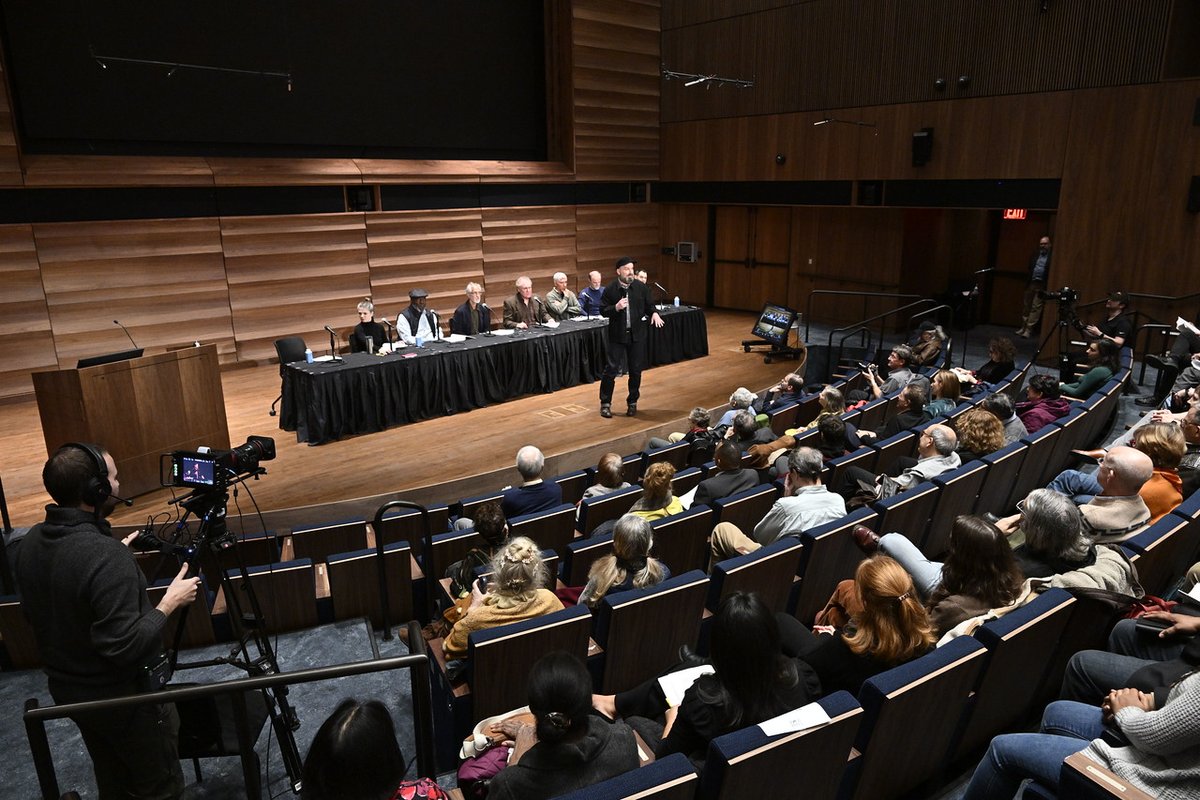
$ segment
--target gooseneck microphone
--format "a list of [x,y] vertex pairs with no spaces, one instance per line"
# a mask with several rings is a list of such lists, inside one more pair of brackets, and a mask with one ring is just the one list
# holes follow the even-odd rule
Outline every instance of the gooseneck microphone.
[[135,350],[139,348],[127,328],[121,323],[117,319],[113,319],[113,323],[121,328],[126,335]]
[[110,494],[109,496],[123,504],[127,507],[133,506],[133,500],[120,497],[114,494]]
[[336,347],[337,333],[330,325],[325,325],[324,330],[330,334],[330,350],[331,354],[330,363],[343,363],[343,359],[337,354],[337,345]]

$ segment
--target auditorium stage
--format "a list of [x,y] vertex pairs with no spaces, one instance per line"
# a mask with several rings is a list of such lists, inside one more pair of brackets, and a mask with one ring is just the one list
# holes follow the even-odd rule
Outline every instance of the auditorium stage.
[[[385,500],[399,498],[425,503],[473,495],[516,481],[513,459],[519,446],[533,443],[546,453],[548,475],[595,464],[600,454],[610,449],[623,454],[640,450],[649,436],[675,429],[693,406],[721,407],[738,385],[758,391],[786,374],[796,363],[787,361],[765,365],[760,353],[745,354],[741,347],[757,317],[756,313],[713,310],[707,312],[709,356],[658,367],[644,373],[638,418],[624,418],[624,379],[618,381],[613,420],[598,417],[598,382],[544,394],[526,396],[505,403],[312,447],[296,442],[295,434],[281,430],[267,411],[280,390],[277,364],[227,369],[222,376],[231,443],[237,446],[252,434],[275,438],[278,458],[264,464],[269,473],[248,487],[271,528],[370,514]],[[13,524],[19,528],[39,522],[48,499],[39,476],[46,454],[36,403],[31,399],[0,405],[0,435],[4,456],[0,471]],[[168,511],[169,490],[164,489],[137,497],[132,508],[120,507],[111,517],[115,524],[144,524],[148,517]],[[238,499],[241,513],[254,514],[254,506],[243,492]],[[229,517],[238,515],[238,506],[230,499]],[[102,443],[117,451],[118,442]],[[335,508],[310,509],[334,503]]]

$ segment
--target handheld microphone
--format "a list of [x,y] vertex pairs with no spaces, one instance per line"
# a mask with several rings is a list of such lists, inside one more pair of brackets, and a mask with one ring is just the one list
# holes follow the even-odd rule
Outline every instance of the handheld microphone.
[[119,326],[123,331],[129,339],[135,350],[139,348],[127,328],[117,320],[114,318],[113,323]]
[[995,268],[987,268],[975,271],[973,274],[981,274],[993,272]]

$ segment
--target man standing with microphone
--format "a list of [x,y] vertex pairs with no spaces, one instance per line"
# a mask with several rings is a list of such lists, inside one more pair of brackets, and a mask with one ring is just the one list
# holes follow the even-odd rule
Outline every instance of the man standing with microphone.
[[606,287],[601,302],[601,314],[609,320],[608,333],[607,359],[600,386],[600,416],[612,418],[611,405],[616,379],[623,365],[627,364],[628,375],[627,416],[636,416],[640,393],[641,373],[645,366],[650,324],[662,328],[663,321],[654,309],[649,290],[645,284],[634,279],[636,260],[630,257],[622,257],[616,260],[617,278]]
[[[97,445],[69,443],[59,448],[43,467],[43,483],[54,502],[46,508],[46,520],[32,528],[15,549],[14,570],[24,612],[30,618],[54,702],[63,704],[104,699],[158,690],[168,678],[161,634],[171,613],[195,600],[200,578],[188,577],[186,564],[179,572],[156,607],[149,602],[146,580],[128,547],[133,535],[123,542],[115,539],[105,518],[119,499],[120,486],[113,457]],[[179,717],[173,704],[151,704],[74,717],[93,762],[100,798],[177,798],[185,786],[178,756]]]

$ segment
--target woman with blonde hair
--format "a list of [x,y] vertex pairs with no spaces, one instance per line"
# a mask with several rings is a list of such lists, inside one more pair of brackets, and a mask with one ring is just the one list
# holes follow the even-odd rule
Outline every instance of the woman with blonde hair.
[[642,481],[643,495],[632,507],[630,513],[635,514],[649,521],[680,513],[685,510],[680,500],[672,495],[671,482],[675,473],[674,467],[669,462],[656,462],[647,469]]
[[653,533],[648,520],[633,514],[626,514],[619,519],[614,530],[613,552],[595,561],[590,569],[587,583],[579,599],[579,604],[596,607],[607,593],[654,586],[672,575],[667,566],[649,555],[653,545]]
[[845,400],[841,391],[834,387],[827,385],[820,392],[818,401],[820,410],[816,417],[809,423],[799,430],[807,431],[817,427],[822,419],[831,416],[838,416],[845,412]]
[[839,630],[829,626],[817,626],[815,634],[789,614],[777,614],[784,652],[796,658],[810,669],[820,682],[822,696],[842,689],[856,695],[863,683],[873,676],[928,652],[937,641],[927,610],[908,572],[894,559],[880,554],[861,562],[856,570],[853,587],[855,598],[860,604],[845,627]]
[[1004,446],[1004,426],[994,414],[981,408],[972,408],[964,413],[955,420],[953,425],[958,438],[957,450],[963,463],[997,451]]
[[954,372],[947,370],[938,370],[931,380],[932,400],[927,404],[925,411],[932,417],[950,413],[958,405],[962,398],[961,385],[959,378]]
[[527,537],[516,537],[498,551],[491,564],[492,573],[486,594],[476,587],[472,589],[472,603],[462,618],[455,623],[443,646],[446,657],[454,659],[464,659],[467,655],[467,640],[470,633],[514,622],[526,620],[562,610],[563,606],[553,592],[545,588],[550,577],[536,544]]

